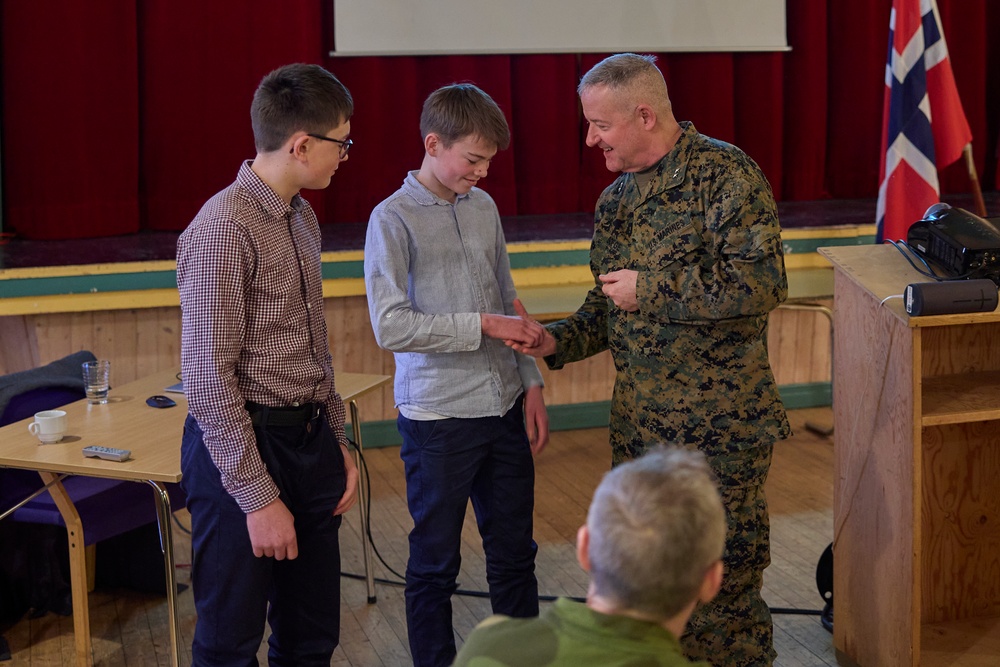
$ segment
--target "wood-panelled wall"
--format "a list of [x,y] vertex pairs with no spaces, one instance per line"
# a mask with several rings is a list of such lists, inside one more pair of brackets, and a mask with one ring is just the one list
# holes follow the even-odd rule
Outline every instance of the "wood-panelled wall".
[[[84,348],[112,362],[112,384],[123,384],[157,371],[180,366],[180,307],[9,316],[0,316],[0,375],[42,365]],[[779,385],[830,381],[830,321],[820,312],[780,309],[772,313],[769,331],[770,358]],[[352,372],[392,374],[394,367],[392,354],[377,347],[370,325],[365,296],[327,298],[325,308],[335,368]],[[614,371],[608,352],[555,372],[542,368],[546,383],[546,401],[550,406],[610,400]],[[391,385],[378,394],[365,397],[365,421],[395,419]]]

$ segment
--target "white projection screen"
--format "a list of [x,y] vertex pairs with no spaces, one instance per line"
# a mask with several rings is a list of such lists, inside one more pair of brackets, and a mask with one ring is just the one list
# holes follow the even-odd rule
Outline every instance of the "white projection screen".
[[331,56],[624,52],[787,51],[785,0],[333,0],[334,44]]

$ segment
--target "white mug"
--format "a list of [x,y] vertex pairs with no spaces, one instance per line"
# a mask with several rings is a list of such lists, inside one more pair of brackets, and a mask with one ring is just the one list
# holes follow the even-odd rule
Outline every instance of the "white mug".
[[34,421],[28,425],[28,429],[33,435],[37,436],[42,443],[46,444],[50,444],[58,442],[63,438],[67,428],[67,421],[66,412],[61,410],[49,410],[37,412],[34,416]]

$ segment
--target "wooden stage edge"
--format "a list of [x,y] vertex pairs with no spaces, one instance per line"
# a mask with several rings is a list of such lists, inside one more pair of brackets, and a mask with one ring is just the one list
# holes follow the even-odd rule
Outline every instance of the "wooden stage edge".
[[[142,262],[126,261],[103,264],[0,269],[0,375],[43,365],[81,349],[113,361],[113,382],[121,384],[179,365],[181,321],[174,260],[154,259]],[[782,235],[790,290],[789,307],[772,312],[768,335],[769,355],[787,407],[806,407],[830,405],[832,266],[816,252],[817,247],[869,245],[875,238],[872,224],[787,230]],[[335,370],[392,376],[394,369],[392,354],[378,348],[372,333],[364,290],[362,250],[346,249],[323,252],[324,306]],[[508,243],[515,285],[528,310],[541,321],[550,321],[576,309],[592,285],[589,264],[589,241],[530,240]],[[606,425],[614,370],[609,354],[605,353],[554,372],[542,369],[546,385],[545,393],[554,428],[581,428]],[[365,440],[369,447],[398,444],[391,386],[364,398]]]

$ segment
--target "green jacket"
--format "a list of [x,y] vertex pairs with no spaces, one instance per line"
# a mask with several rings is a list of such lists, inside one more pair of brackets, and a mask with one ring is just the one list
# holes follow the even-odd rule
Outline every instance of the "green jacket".
[[[557,341],[557,353],[545,360],[554,369],[610,348],[617,372],[611,411],[610,436],[615,463],[640,455],[649,446],[663,442],[700,447],[711,459],[728,460],[746,450],[787,436],[790,431],[766,352],[767,315],[788,296],[776,206],[768,183],[757,165],[737,147],[699,134],[691,123],[682,123],[683,132],[674,148],[656,165],[646,194],[641,193],[633,174],[623,174],[604,191],[597,203],[590,264],[596,282],[578,312],[549,326]],[[638,312],[629,313],[618,308],[603,293],[597,275],[619,269],[637,270]]]
[[682,654],[679,642],[669,631],[658,625],[629,618],[598,613],[582,603],[560,598],[537,618],[519,619],[497,616],[485,620],[470,635],[458,654],[452,667],[635,667],[639,665],[650,667],[708,667],[706,663],[691,663]]

